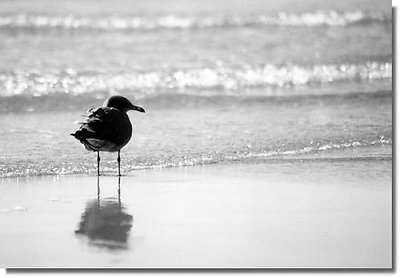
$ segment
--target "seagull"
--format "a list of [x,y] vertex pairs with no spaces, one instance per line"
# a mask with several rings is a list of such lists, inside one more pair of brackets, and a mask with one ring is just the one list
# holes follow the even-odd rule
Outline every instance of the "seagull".
[[97,152],[97,173],[100,177],[100,151],[107,152],[118,152],[117,163],[118,161],[118,176],[121,176],[120,171],[120,150],[130,141],[132,134],[132,126],[126,112],[130,110],[135,110],[143,113],[146,111],[141,107],[133,105],[126,97],[114,95],[110,97],[103,103],[102,107],[90,109],[85,117],[86,117],[76,132],[71,134],[73,136],[83,144],[87,150]]

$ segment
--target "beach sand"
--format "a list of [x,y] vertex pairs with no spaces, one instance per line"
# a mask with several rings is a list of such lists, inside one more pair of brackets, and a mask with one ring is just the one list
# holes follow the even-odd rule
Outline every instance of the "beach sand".
[[0,267],[241,267],[361,267],[384,268],[391,267],[392,241],[392,160],[363,158],[353,159],[336,159],[333,154],[331,160],[306,157],[283,161],[259,161],[189,167],[143,170],[135,171],[132,176],[122,176],[118,191],[118,176],[101,176],[98,181],[97,176],[45,176],[1,179],[0,188],[1,203],[0,210],[1,227],[0,232]]

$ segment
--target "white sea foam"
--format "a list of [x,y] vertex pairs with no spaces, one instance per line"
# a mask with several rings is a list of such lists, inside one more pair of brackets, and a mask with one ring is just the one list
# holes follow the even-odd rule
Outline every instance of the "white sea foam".
[[20,212],[25,211],[28,209],[25,207],[20,206],[16,206],[12,209],[15,211],[22,211]]
[[[363,148],[388,146],[392,146],[392,139],[381,136],[379,138],[371,140],[368,139],[356,141],[334,141],[327,143],[312,142],[308,145],[300,145],[296,148],[291,148],[253,149],[249,145],[242,149],[235,149],[223,152],[215,151],[206,151],[202,153],[193,153],[182,155],[178,153],[167,155],[155,155],[150,157],[134,158],[126,158],[123,168],[124,173],[136,170],[165,168],[170,167],[182,167],[207,165],[216,163],[242,161],[240,162],[252,161],[255,159],[265,159],[273,161],[278,160],[301,159],[303,155],[322,154],[331,151],[339,151]],[[67,175],[89,173],[96,173],[95,165],[92,160],[84,162],[80,159],[74,163],[81,165],[71,165],[71,163],[62,162],[54,168],[53,163],[40,165],[33,165],[27,168],[25,165],[16,166],[0,165],[0,177],[38,176],[45,175]],[[102,170],[105,173],[115,173],[115,165],[112,163],[107,164],[103,163]],[[391,159],[391,155],[382,157],[370,157],[370,159]],[[12,209],[16,211],[25,211],[27,208],[18,206]],[[52,197],[47,199],[52,202],[61,201],[57,198]]]
[[99,91],[130,90],[149,93],[159,90],[179,90],[183,91],[187,89],[213,89],[234,91],[254,87],[288,87],[308,85],[315,85],[336,82],[379,80],[392,79],[392,63],[372,61],[359,64],[326,64],[310,66],[293,65],[281,66],[269,64],[259,67],[244,67],[240,69],[235,69],[226,67],[202,68],[183,70],[173,70],[127,73],[106,74],[93,72],[89,73],[78,73],[71,70],[56,74],[49,74],[45,73],[39,74],[32,72],[19,71],[5,72],[0,73],[0,96],[27,95],[37,96],[58,93],[82,94]]
[[236,26],[261,25],[305,26],[309,27],[318,26],[346,26],[351,24],[375,22],[387,22],[391,21],[391,16],[380,12],[349,11],[341,12],[333,10],[318,11],[300,14],[280,12],[276,15],[266,15],[260,14],[244,16],[217,16],[211,17],[185,16],[169,15],[156,18],[152,18],[136,16],[127,17],[117,16],[93,17],[88,17],[73,15],[56,16],[28,14],[10,15],[0,15],[0,27],[7,28],[33,28],[44,29],[48,28],[77,29],[116,30],[143,30],[174,29],[228,27]]

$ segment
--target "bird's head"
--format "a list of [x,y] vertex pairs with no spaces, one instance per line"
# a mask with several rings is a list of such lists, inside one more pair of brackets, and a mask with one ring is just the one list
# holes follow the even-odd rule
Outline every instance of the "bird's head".
[[114,108],[122,112],[126,112],[125,113],[130,110],[134,110],[145,113],[144,112],[146,111],[143,108],[132,104],[127,98],[120,96],[111,96],[103,103],[103,107],[107,107]]

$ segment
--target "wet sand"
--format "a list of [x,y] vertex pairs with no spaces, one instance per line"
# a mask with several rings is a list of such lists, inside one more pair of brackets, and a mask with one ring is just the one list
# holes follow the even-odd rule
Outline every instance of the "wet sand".
[[258,162],[135,171],[132,176],[121,176],[120,184],[117,176],[80,176],[49,176],[0,179],[0,267],[8,267],[239,267],[360,267],[383,268],[391,267],[392,229],[391,223],[392,201],[391,159],[371,159],[367,157],[362,159],[337,160],[301,159],[276,162],[262,161]]

